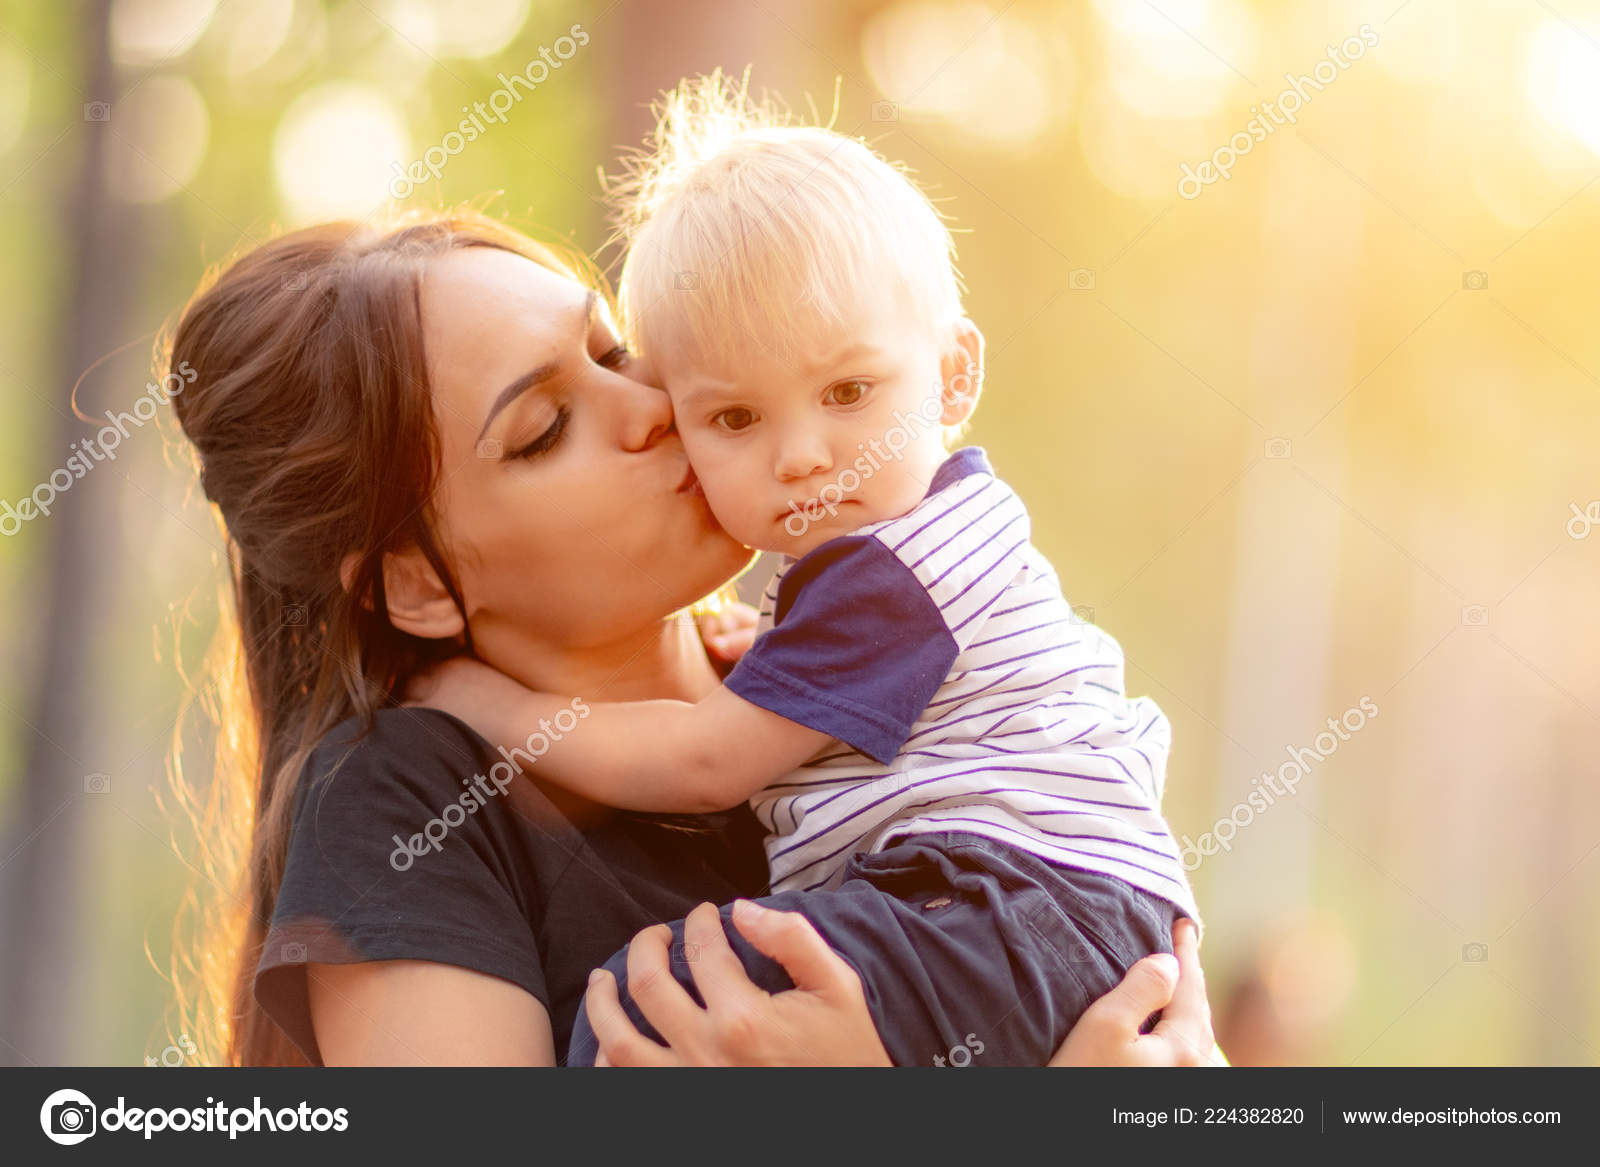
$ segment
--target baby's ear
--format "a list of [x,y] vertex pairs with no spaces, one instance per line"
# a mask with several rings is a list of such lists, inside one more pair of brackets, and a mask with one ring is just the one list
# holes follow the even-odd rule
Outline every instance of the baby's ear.
[[971,318],[962,317],[951,326],[951,337],[941,364],[942,396],[943,409],[941,424],[945,426],[957,426],[966,422],[974,412],[983,383],[984,337]]

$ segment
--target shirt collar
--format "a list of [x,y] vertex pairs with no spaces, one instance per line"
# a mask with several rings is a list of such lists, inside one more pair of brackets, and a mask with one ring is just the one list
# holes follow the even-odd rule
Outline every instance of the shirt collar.
[[968,476],[975,474],[994,475],[983,448],[973,446],[963,448],[951,454],[939,467],[932,480],[926,497],[930,497]]

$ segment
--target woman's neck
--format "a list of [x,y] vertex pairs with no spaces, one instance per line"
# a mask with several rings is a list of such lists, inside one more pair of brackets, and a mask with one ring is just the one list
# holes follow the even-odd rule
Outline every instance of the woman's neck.
[[507,651],[497,646],[487,661],[530,688],[602,701],[631,701],[661,699],[697,701],[715,689],[720,681],[706,654],[695,620],[685,612],[612,642],[575,648],[518,646]]

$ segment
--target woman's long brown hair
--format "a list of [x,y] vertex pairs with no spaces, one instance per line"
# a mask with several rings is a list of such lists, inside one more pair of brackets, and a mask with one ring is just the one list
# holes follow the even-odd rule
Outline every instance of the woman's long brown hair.
[[207,276],[173,332],[168,367],[193,374],[172,404],[199,461],[201,485],[223,522],[231,589],[194,703],[216,723],[216,762],[211,774],[189,780],[175,750],[173,773],[176,800],[196,826],[196,882],[185,902],[174,960],[181,1022],[208,1062],[238,1065],[305,1065],[306,1059],[255,1002],[252,983],[281,882],[295,796],[309,755],[334,726],[392,704],[418,666],[457,645],[443,646],[404,635],[389,622],[381,566],[386,553],[420,548],[462,607],[453,572],[436,540],[429,512],[440,458],[423,346],[419,285],[428,262],[456,248],[490,247],[513,252],[575,278],[583,267],[473,209],[420,214],[382,224],[328,223],[281,236]]

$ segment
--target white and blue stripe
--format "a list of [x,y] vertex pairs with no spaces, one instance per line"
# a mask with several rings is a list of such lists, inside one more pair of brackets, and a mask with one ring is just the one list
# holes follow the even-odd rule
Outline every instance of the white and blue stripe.
[[1173,838],[1159,812],[1171,727],[1154,702],[1125,695],[1123,653],[1111,637],[1071,612],[1052,567],[1030,542],[1029,518],[1018,496],[992,474],[981,450],[968,447],[947,460],[924,501],[903,517],[871,525],[783,566],[762,597],[760,638],[728,682],[745,699],[840,738],[751,801],[767,830],[772,884],[777,891],[835,886],[851,854],[879,850],[908,835],[959,830],[1000,840],[1051,861],[1112,875],[1199,916]]

